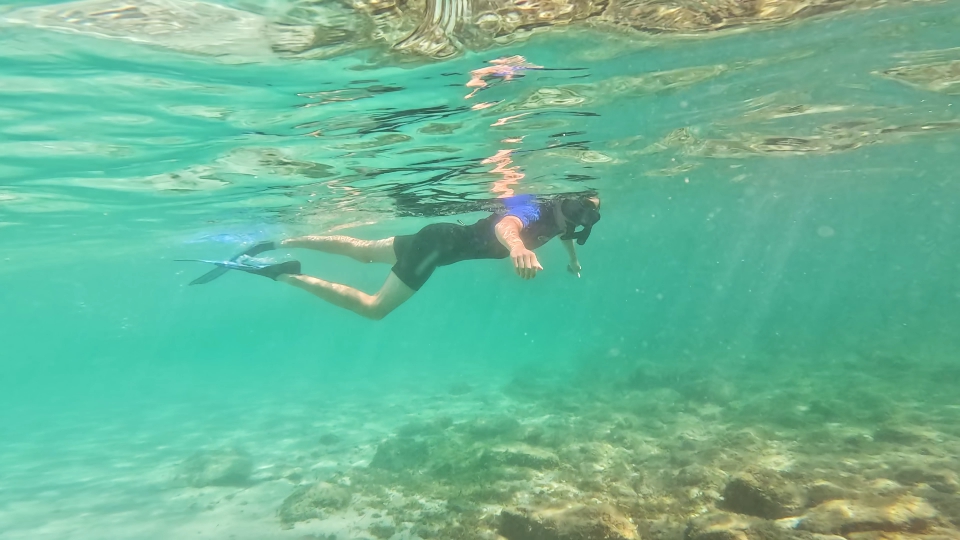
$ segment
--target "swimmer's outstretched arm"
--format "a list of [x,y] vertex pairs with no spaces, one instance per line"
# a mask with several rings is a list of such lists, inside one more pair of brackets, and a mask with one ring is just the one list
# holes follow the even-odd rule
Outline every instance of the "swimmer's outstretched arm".
[[521,220],[514,216],[504,216],[495,227],[495,234],[499,242],[508,249],[517,274],[524,279],[531,279],[535,277],[537,272],[543,270],[534,252],[525,247],[520,237],[520,232],[523,227]]
[[568,271],[580,278],[581,268],[572,238],[568,240],[561,240],[568,254],[569,258]]

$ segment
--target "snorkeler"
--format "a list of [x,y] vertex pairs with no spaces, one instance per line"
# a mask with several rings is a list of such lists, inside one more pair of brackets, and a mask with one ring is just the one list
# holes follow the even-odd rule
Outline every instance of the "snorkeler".
[[[209,282],[231,269],[263,276],[298,287],[332,304],[374,320],[381,319],[402,304],[421,288],[437,267],[474,259],[511,259],[517,275],[524,279],[532,279],[543,269],[534,251],[558,234],[569,256],[568,271],[579,277],[581,270],[573,241],[583,246],[600,217],[600,200],[594,193],[588,193],[538,202],[533,196],[524,195],[503,199],[505,210],[482,219],[471,225],[441,223],[426,225],[418,233],[370,241],[344,236],[307,236],[285,239],[279,242],[261,242],[228,261],[200,261],[214,264],[218,267],[193,281],[191,285]],[[309,249],[346,256],[365,263],[386,263],[394,266],[378,293],[370,295],[351,287],[302,274],[300,262],[295,260],[273,263],[254,260],[255,255],[281,247]]]

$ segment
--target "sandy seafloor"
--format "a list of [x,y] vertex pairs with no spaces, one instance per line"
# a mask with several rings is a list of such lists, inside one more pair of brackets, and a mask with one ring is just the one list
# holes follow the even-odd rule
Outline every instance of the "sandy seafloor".
[[713,362],[640,360],[613,352],[571,370],[520,368],[499,378],[468,376],[420,384],[342,388],[342,393],[294,391],[277,401],[239,400],[244,405],[211,407],[209,417],[172,409],[155,409],[135,426],[70,420],[71,427],[38,433],[31,441],[4,446],[3,462],[21,464],[4,477],[0,503],[0,537],[5,539],[102,538],[348,539],[433,538],[738,540],[783,539],[826,540],[840,536],[852,540],[960,538],[960,407],[955,390],[960,369],[955,362],[867,352],[824,358]]

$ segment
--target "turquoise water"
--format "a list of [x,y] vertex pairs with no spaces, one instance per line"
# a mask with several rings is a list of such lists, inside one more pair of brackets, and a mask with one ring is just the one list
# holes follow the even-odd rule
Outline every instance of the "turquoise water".
[[[957,352],[960,348],[960,184],[956,174],[960,139],[960,10],[954,2],[928,2],[843,11],[795,21],[686,35],[632,32],[589,25],[554,27],[501,47],[469,47],[445,60],[392,55],[381,45],[349,42],[321,58],[278,54],[251,27],[225,24],[174,39],[101,30],[88,23],[39,24],[35,11],[48,3],[31,1],[0,6],[0,228],[2,299],[0,318],[0,538],[454,538],[519,537],[496,517],[524,507],[543,482],[613,506],[650,538],[670,536],[648,523],[682,521],[722,505],[726,476],[759,463],[802,484],[823,479],[866,494],[884,466],[836,471],[839,462],[886,455],[946,472],[940,482],[894,479],[937,508],[939,534],[956,534],[958,502],[955,487]],[[604,217],[580,252],[582,278],[565,273],[566,256],[556,240],[537,251],[546,270],[532,282],[519,280],[507,261],[471,261],[440,269],[420,292],[383,321],[370,322],[285,285],[235,272],[201,288],[186,285],[207,268],[173,259],[227,257],[255,240],[334,232],[370,239],[413,233],[429,222],[475,221],[505,193],[551,195],[590,188],[600,191]],[[492,418],[543,427],[550,436],[521,441],[557,456],[557,464],[482,481],[514,486],[450,502],[475,482],[436,464],[515,443],[511,429],[472,429]],[[389,269],[315,253],[293,252],[309,274],[374,292]],[[659,443],[664,462],[626,461],[649,483],[615,491],[626,472],[588,482],[588,455],[565,450],[602,442],[608,471],[619,457]],[[313,519],[285,518],[280,506],[297,488],[328,480],[344,487],[350,504],[319,502]],[[675,441],[720,440],[721,429],[752,430],[768,446],[723,463]],[[193,477],[190,456],[221,455],[234,447],[250,469],[239,480],[208,484]],[[470,72],[513,54],[545,68],[494,84],[468,99]],[[394,452],[430,453],[432,461],[383,466],[384,440],[424,443]],[[407,498],[439,501],[432,516],[373,503],[388,490]],[[652,478],[695,465],[721,472],[679,485]],[[630,506],[695,488],[694,506]],[[291,3],[229,4],[266,21]],[[770,457],[774,447],[793,453],[791,468]],[[400,427],[441,420],[443,433]],[[825,428],[841,434],[794,447]],[[852,445],[857,434],[894,448]],[[425,466],[435,483],[415,480]],[[435,524],[462,513],[458,526]],[[478,471],[500,470],[483,460]]]

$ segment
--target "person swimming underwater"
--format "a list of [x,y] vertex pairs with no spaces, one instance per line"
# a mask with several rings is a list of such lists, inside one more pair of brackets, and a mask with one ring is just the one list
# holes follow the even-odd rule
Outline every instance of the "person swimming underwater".
[[[437,268],[465,260],[510,258],[517,275],[524,279],[533,279],[543,268],[534,251],[559,234],[569,256],[568,271],[579,277],[581,268],[573,241],[583,246],[600,217],[600,201],[594,192],[540,201],[528,194],[503,199],[505,209],[471,224],[439,223],[427,225],[415,234],[396,236],[378,240],[363,240],[345,236],[304,236],[260,243],[228,261],[198,261],[216,264],[217,268],[194,280],[191,285],[209,282],[231,269],[263,276],[298,287],[332,304],[373,320],[380,320],[409,299],[421,288]],[[379,292],[371,295],[351,287],[302,274],[300,261],[293,260],[277,263],[266,263],[252,258],[258,255],[281,247],[309,249],[346,256],[365,263],[384,263],[394,265]]]

